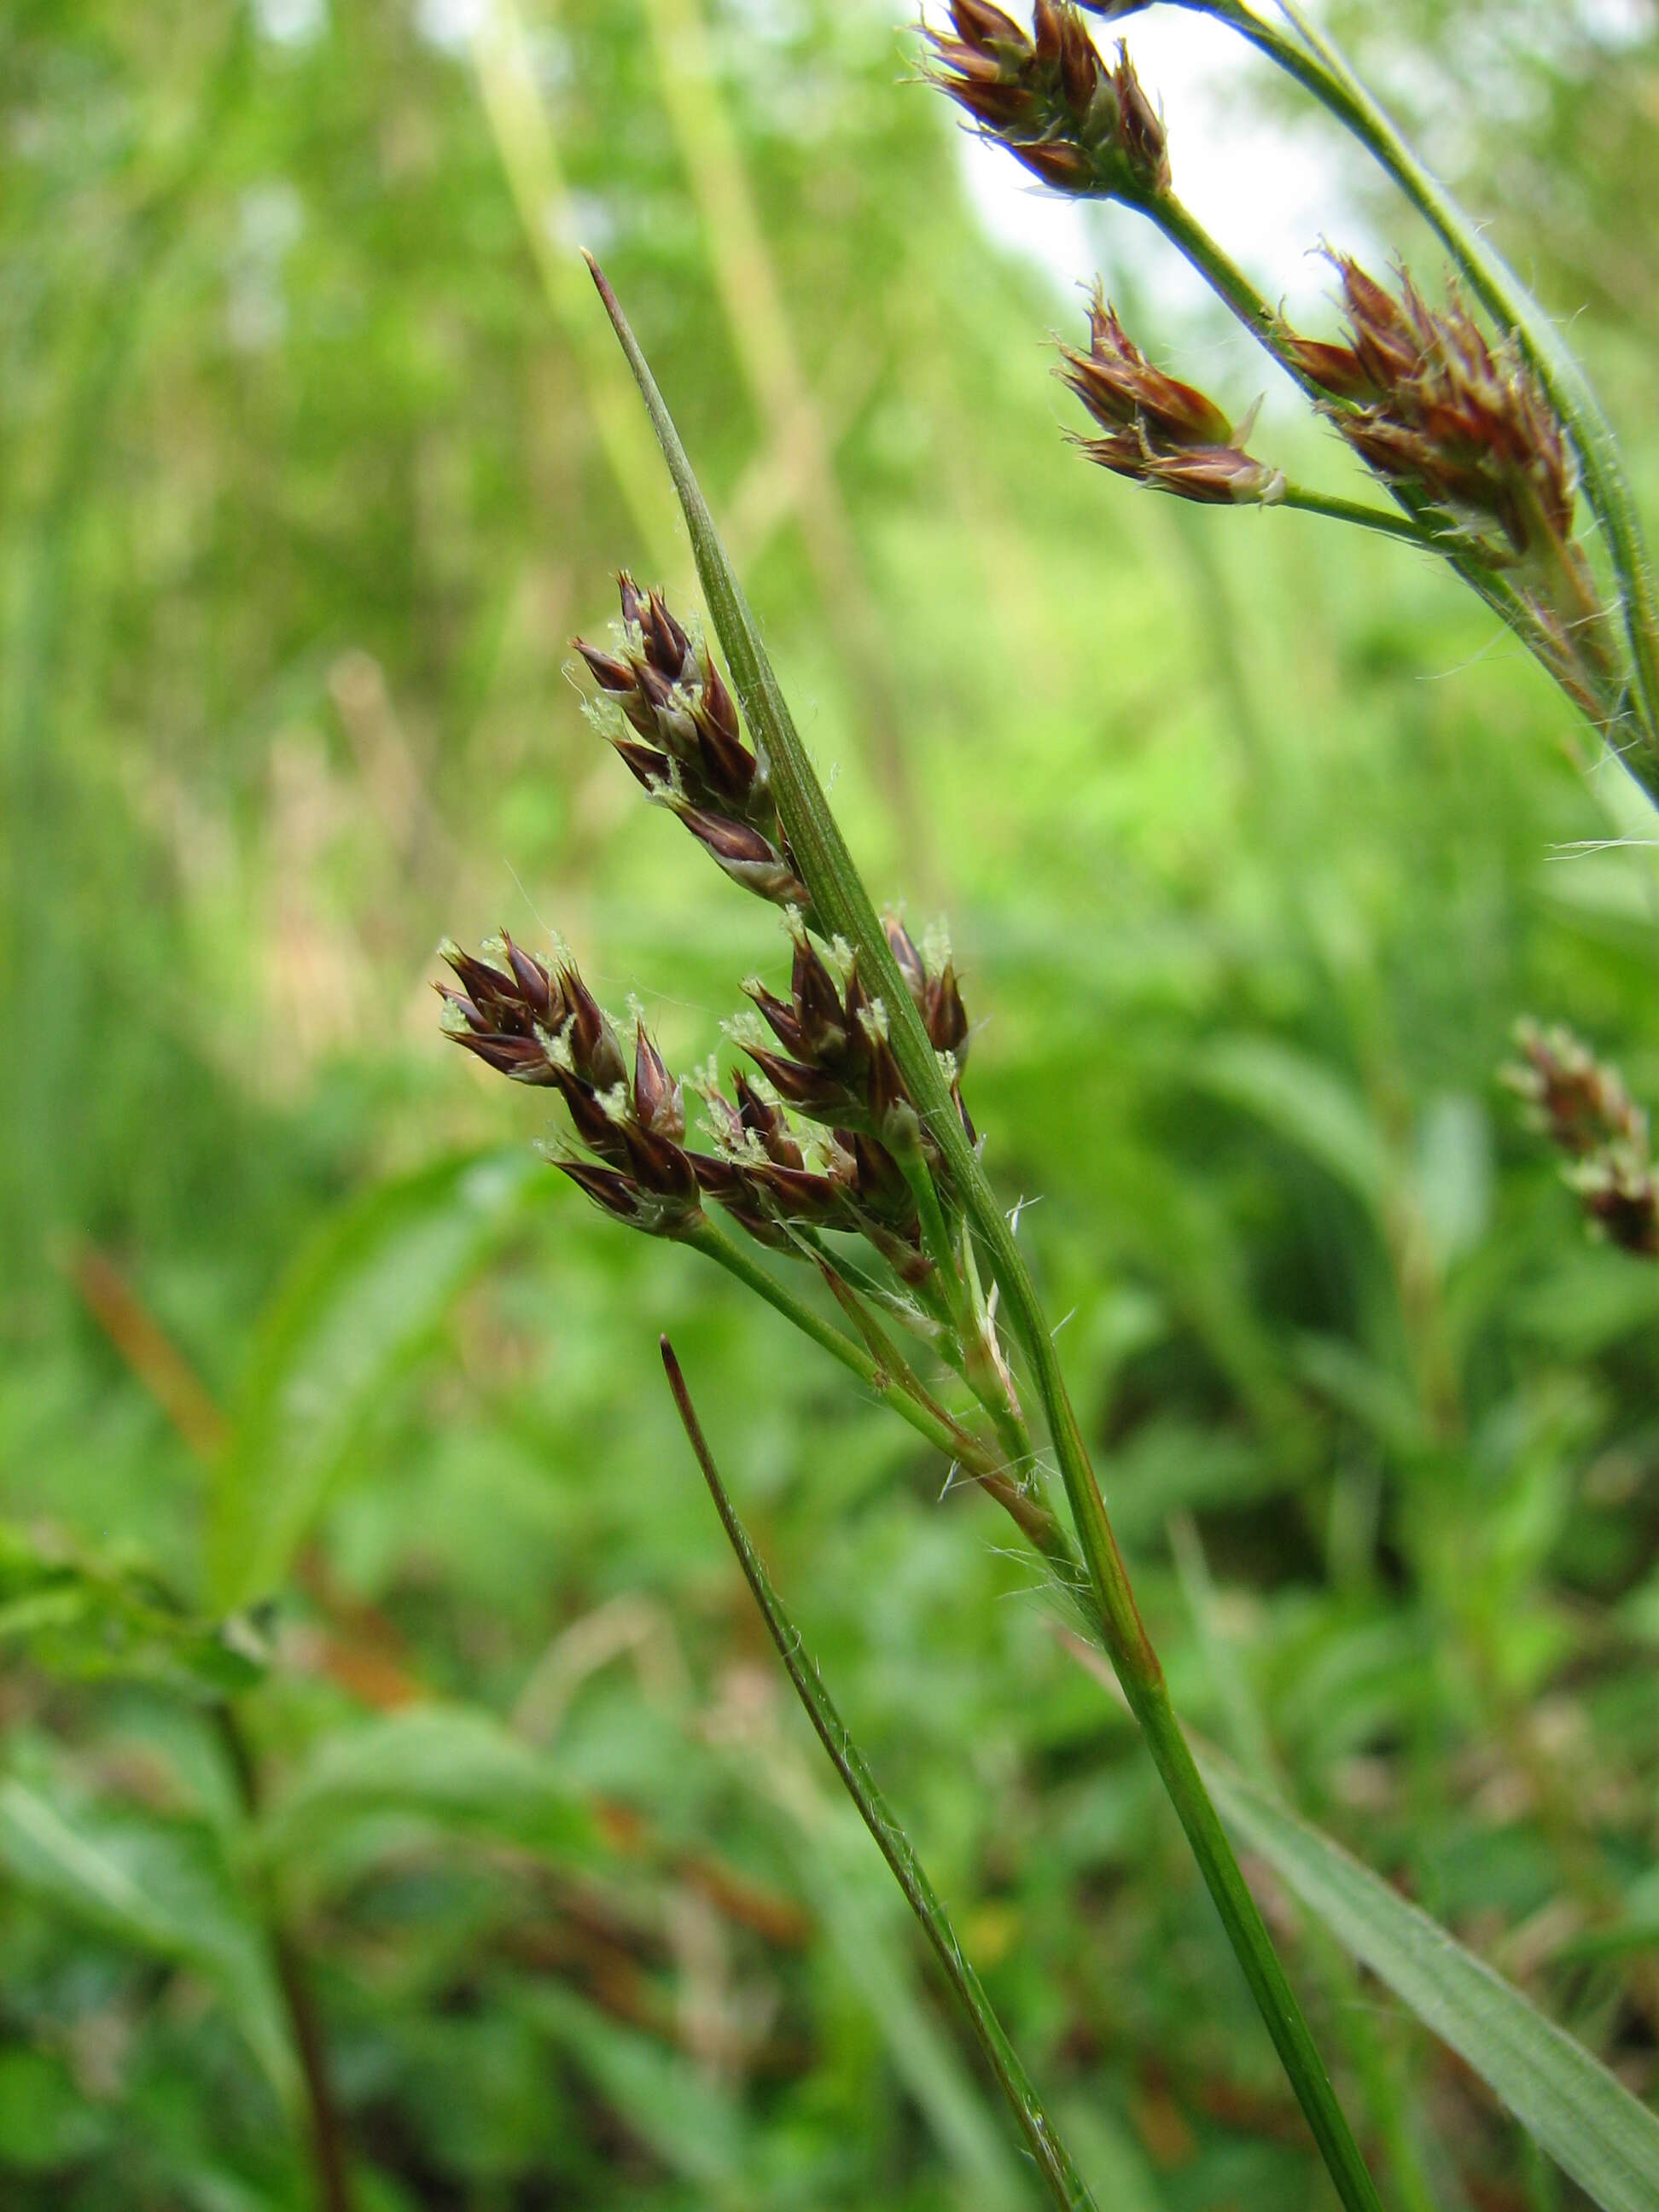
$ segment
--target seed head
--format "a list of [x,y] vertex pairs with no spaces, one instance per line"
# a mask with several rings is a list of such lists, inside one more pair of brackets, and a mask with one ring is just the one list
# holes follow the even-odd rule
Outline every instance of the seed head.
[[1563,1024],[1545,1030],[1528,1019],[1517,1024],[1514,1036],[1521,1060],[1501,1071],[1504,1083],[1528,1103],[1529,1121],[1565,1152],[1578,1159],[1610,1145],[1624,1145],[1645,1152],[1648,1142],[1647,1117],[1631,1098],[1615,1069],[1597,1060],[1584,1043]]
[[1203,393],[1154,368],[1125,333],[1115,311],[1097,286],[1090,310],[1090,348],[1087,354],[1063,348],[1061,376],[1105,431],[1139,427],[1152,437],[1171,445],[1227,445],[1232,438],[1231,424],[1218,406]]
[[1659,1256],[1659,1190],[1650,1152],[1647,1115],[1631,1098],[1618,1074],[1564,1026],[1544,1030],[1523,1021],[1515,1033],[1520,1060],[1501,1071],[1504,1082],[1526,1102],[1530,1121],[1568,1157],[1567,1176],[1595,1230],[1621,1248],[1644,1256]]
[[1103,467],[1151,487],[1197,503],[1271,505],[1284,494],[1284,476],[1231,446],[1193,447],[1160,453],[1139,432],[1126,431],[1092,440],[1077,439],[1080,449]]
[[729,877],[770,902],[807,907],[810,902],[789,851],[762,757],[744,742],[736,702],[710,654],[672,614],[659,590],[643,592],[625,571],[617,578],[623,619],[611,648],[576,639],[574,645],[599,689],[589,713],[641,786],[671,808]]
[[1546,394],[1513,337],[1490,343],[1454,289],[1444,310],[1431,309],[1403,269],[1396,296],[1347,257],[1337,256],[1350,343],[1338,346],[1300,338],[1289,341],[1292,360],[1329,398],[1328,415],[1351,445],[1378,475],[1478,532],[1498,528],[1510,556],[1559,551],[1571,540],[1577,480],[1563,430]]
[[636,1029],[631,1081],[617,1028],[567,956],[552,969],[501,933],[499,964],[468,954],[447,942],[441,953],[465,989],[438,986],[445,1004],[445,1030],[489,1066],[519,1081],[559,1091],[574,1133],[594,1159],[558,1158],[556,1163],[600,1206],[632,1225],[659,1234],[684,1234],[699,1218],[699,1184],[692,1158],[684,1148],[684,1093],[641,1021]]
[[1242,448],[1249,422],[1236,430],[1218,405],[1202,392],[1154,368],[1125,332],[1115,311],[1098,288],[1090,307],[1090,349],[1062,349],[1060,375],[1092,415],[1104,434],[1076,441],[1091,459],[1114,472],[1190,501],[1215,504],[1271,504],[1284,490],[1284,476],[1255,459]]
[[1168,191],[1170,175],[1163,122],[1145,94],[1122,45],[1109,69],[1071,0],[1036,0],[1030,33],[988,0],[950,0],[951,31],[927,30],[932,81],[963,106],[982,133],[999,141],[1047,184],[1076,196],[1144,198]]

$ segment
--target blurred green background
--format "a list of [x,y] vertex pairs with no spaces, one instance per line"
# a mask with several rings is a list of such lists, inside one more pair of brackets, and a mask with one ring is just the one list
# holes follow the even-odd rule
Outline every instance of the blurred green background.
[[[285,1974],[307,1986],[361,2208],[979,2207],[1036,2201],[923,1946],[788,1696],[661,1387],[655,1339],[672,1333],[724,1470],[1103,2205],[1260,2212],[1327,2203],[1322,2174],[1127,1720],[1082,1674],[1028,1563],[879,1408],[693,1255],[629,1238],[539,1164],[547,1117],[449,1050],[428,986],[443,933],[558,929],[619,1008],[636,992],[680,1066],[719,1049],[742,980],[784,946],[596,744],[565,671],[624,562],[690,599],[684,539],[573,246],[605,259],[726,528],[810,744],[877,896],[948,916],[978,1026],[968,1090],[1000,1185],[1021,1221],[1178,1705],[1455,1929],[1650,2097],[1659,2081],[1659,1272],[1585,1240],[1571,1196],[1495,1085],[1522,1012],[1571,1020],[1659,1098],[1659,893],[1646,816],[1449,575],[1301,514],[1206,514],[1136,495],[1069,453],[1044,339],[1102,269],[1154,357],[1236,411],[1261,371],[1201,308],[1190,313],[1133,219],[1107,209],[1042,257],[988,231],[1042,222],[913,82],[915,44],[880,0],[15,0],[0,15],[1,910],[15,990],[0,1063],[0,2202],[227,2212],[318,2203]],[[1650,3],[1356,6],[1337,12],[1587,358],[1659,518],[1659,31]],[[1465,2072],[1264,1895],[1392,2203],[1544,2212],[1575,2202]],[[1194,145],[1225,232],[1232,131],[1328,181],[1315,228],[1437,264],[1329,133],[1238,52],[1164,92],[1177,183]],[[269,1599],[230,1744],[159,1589],[204,1614]],[[1269,293],[1322,283],[1240,185],[1228,243]],[[1271,395],[1257,449],[1346,487],[1345,462]],[[86,1562],[129,1610],[85,1632],[41,1555]]]

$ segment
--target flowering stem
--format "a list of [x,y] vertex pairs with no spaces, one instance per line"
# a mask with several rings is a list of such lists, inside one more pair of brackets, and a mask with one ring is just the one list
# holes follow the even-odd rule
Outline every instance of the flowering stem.
[[1659,799],[1659,604],[1642,532],[1612,428],[1582,368],[1512,270],[1419,157],[1332,43],[1315,30],[1292,0],[1278,0],[1281,11],[1300,35],[1289,40],[1234,0],[1176,0],[1231,27],[1309,92],[1369,150],[1439,237],[1473,290],[1503,330],[1513,330],[1568,431],[1580,462],[1587,500],[1601,525],[1616,580],[1631,656],[1633,710],[1643,736],[1643,758],[1626,761],[1650,795]]
[[1295,483],[1287,483],[1274,503],[1303,512],[1322,515],[1399,539],[1441,556],[1447,550],[1443,539],[1407,514],[1391,513],[1364,502],[1323,494]]
[[[1395,490],[1412,530],[1392,532],[1435,547],[1465,582],[1518,638],[1622,759],[1655,802],[1659,802],[1659,752],[1645,744],[1634,754],[1618,742],[1619,726],[1632,719],[1627,690],[1604,666],[1585,667],[1582,656],[1563,648],[1504,577],[1446,534],[1438,534],[1417,503]],[[1316,404],[1326,404],[1328,397],[1299,365],[1283,341],[1289,335],[1280,318],[1225,252],[1172,193],[1137,198],[1132,204],[1152,221],[1277,363]],[[1381,512],[1362,507],[1343,518],[1352,521],[1377,512],[1376,527],[1386,526]],[[1287,496],[1286,504],[1306,503]]]
[[915,1381],[902,1359],[880,1365],[863,1345],[856,1342],[810,1306],[705,1216],[700,1227],[686,1235],[682,1240],[720,1265],[888,1402],[937,1449],[976,1468],[994,1464],[967,1431],[926,1404],[910,1386]]
[[641,389],[684,508],[702,586],[750,729],[766,748],[781,817],[821,924],[855,947],[861,975],[887,1007],[890,1042],[911,1101],[928,1128],[988,1254],[1042,1397],[1108,1652],[1198,1863],[1242,1969],[1347,2212],[1381,2212],[1379,2199],[1287,1978],[1183,1736],[1130,1585],[1034,1285],[941,1073],[937,1055],[784,699],[753,617],[655,380],[609,283],[590,258],[596,285]]
[[1011,1470],[932,1398],[890,1341],[874,1332],[885,1346],[879,1358],[870,1346],[853,1340],[810,1307],[705,1217],[702,1226],[682,1239],[717,1262],[850,1371],[939,1452],[961,1467],[999,1504],[1048,1560],[1066,1589],[1075,1594],[1085,1581],[1082,1565],[1066,1531],[1038,1499],[1022,1490],[1016,1470]]

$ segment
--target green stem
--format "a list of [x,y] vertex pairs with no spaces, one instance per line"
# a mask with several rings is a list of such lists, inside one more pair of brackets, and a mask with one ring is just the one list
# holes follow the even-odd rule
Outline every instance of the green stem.
[[1659,797],[1659,605],[1641,528],[1611,427],[1582,368],[1513,271],[1420,159],[1331,42],[1315,32],[1297,6],[1278,2],[1306,44],[1285,38],[1232,0],[1176,0],[1229,25],[1308,91],[1369,150],[1439,237],[1474,292],[1503,329],[1514,331],[1569,434],[1579,459],[1587,499],[1601,526],[1617,582],[1632,665],[1632,692],[1646,756],[1639,778],[1651,796]]
[[1274,504],[1353,525],[1414,545],[1441,556],[1447,550],[1442,538],[1407,514],[1391,513],[1361,501],[1321,493],[1295,483],[1287,483]]
[[[1411,2124],[1407,2098],[1380,2026],[1365,2000],[1359,1971],[1316,1917],[1304,1911],[1303,1922],[1312,1970],[1324,1982],[1329,2013],[1363,2088],[1393,2169],[1397,2195],[1408,2212],[1436,2212],[1435,2200]],[[1173,1514],[1167,1527],[1176,1567],[1212,1686],[1226,1712],[1234,1753],[1252,1777],[1285,1795],[1284,1777],[1238,1653],[1229,1649],[1218,1626],[1215,1595],[1198,1529],[1188,1512]]]
[[[331,2081],[321,2023],[300,1952],[282,1922],[267,1876],[258,1876],[259,1901],[272,1960],[301,2064],[319,2204],[323,2212],[353,2212],[354,2198],[349,2179],[343,2126]],[[252,1820],[259,1814],[263,1795],[254,1754],[233,1705],[224,1701],[212,1710],[243,1813]]]
[[[925,1317],[925,1334],[917,1329],[931,1354],[967,1382],[1009,1458],[1009,1474],[1036,1466],[1036,1455],[1024,1417],[1012,1404],[999,1374],[988,1374],[988,1360],[975,1364],[963,1354],[948,1304],[939,1297],[935,1285],[918,1285],[915,1297],[927,1309],[925,1315],[842,1252],[830,1252],[811,1230],[805,1230],[800,1241],[826,1273],[908,1328]],[[1071,1552],[1071,1566],[1082,1576],[1082,1562]]]
[[921,1924],[1001,2088],[1051,2196],[1064,2212],[1093,2212],[1094,2199],[1047,2117],[1037,2094],[965,1954],[943,1905],[834,1705],[816,1666],[807,1659],[799,1630],[779,1599],[718,1473],[669,1340],[659,1339],[664,1365],[681,1419],[719,1516],[795,1690],[829,1757]]
[[[1659,799],[1659,755],[1632,757],[1618,741],[1618,728],[1628,717],[1625,696],[1616,680],[1586,667],[1577,655],[1561,647],[1508,580],[1434,526],[1417,504],[1394,489],[1412,530],[1395,533],[1433,544],[1460,576],[1528,650],[1656,799]],[[1133,202],[1203,278],[1271,357],[1316,404],[1325,404],[1328,398],[1284,345],[1288,333],[1281,319],[1219,245],[1171,194]],[[1362,507],[1347,520],[1381,512]]]
[[864,1345],[854,1341],[802,1299],[705,1216],[702,1226],[681,1239],[720,1265],[889,1403],[935,1449],[980,1471],[994,1464],[970,1435],[947,1417],[942,1418],[904,1386],[908,1367],[900,1360],[891,1371],[878,1364]]
[[934,1261],[935,1273],[946,1297],[963,1378],[995,1424],[1004,1446],[1016,1460],[1028,1460],[1032,1454],[1030,1436],[1009,1404],[1009,1394],[990,1346],[975,1275],[973,1279],[971,1250],[959,1257],[927,1159],[917,1137],[889,1133],[887,1141],[917,1202],[925,1248]]
[[722,1267],[850,1371],[939,1451],[966,1470],[977,1486],[999,1504],[1049,1563],[1066,1589],[1074,1596],[1084,1582],[1084,1570],[1066,1532],[1039,1500],[1022,1489],[1018,1478],[928,1395],[896,1348],[888,1345],[889,1356],[878,1359],[866,1345],[851,1340],[805,1303],[705,1217],[702,1228],[682,1239]]
[[610,285],[590,258],[597,288],[636,378],[684,511],[708,611],[724,647],[747,726],[765,747],[781,816],[823,931],[841,933],[857,951],[861,976],[886,1006],[890,1041],[909,1097],[927,1128],[994,1266],[1017,1335],[1037,1381],[1109,1656],[1194,1850],[1238,1960],[1347,2212],[1380,2212],[1379,2202],[1317,2051],[1173,1713],[1157,1657],[1140,1620],[1040,1304],[1022,1255],[966,1134],[928,1036],[791,715],[753,617],[654,379]]

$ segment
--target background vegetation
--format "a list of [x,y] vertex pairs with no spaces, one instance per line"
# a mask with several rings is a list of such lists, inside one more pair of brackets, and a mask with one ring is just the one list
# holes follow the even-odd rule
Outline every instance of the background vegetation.
[[[563,0],[492,19],[453,0],[17,1],[0,21],[0,556],[5,930],[16,999],[0,1062],[0,2197],[32,2209],[298,2207],[315,2200],[295,2019],[313,2019],[362,2207],[1012,2205],[1031,2200],[976,2061],[767,1647],[661,1389],[655,1334],[669,1328],[743,1507],[1103,2203],[1295,2208],[1329,2200],[1212,1914],[1127,1719],[1077,1666],[994,1516],[693,1255],[627,1238],[544,1170],[542,1114],[447,1050],[427,986],[442,931],[558,927],[614,1002],[633,990],[689,1065],[716,1048],[738,982],[781,942],[626,780],[586,728],[562,670],[623,562],[685,592],[690,571],[572,244],[603,252],[721,512],[799,716],[877,892],[950,915],[977,1030],[969,1088],[991,1166],[1021,1218],[1182,1710],[1504,1969],[1650,2099],[1659,2083],[1659,1271],[1589,1244],[1553,1164],[1494,1087],[1522,1012],[1571,1019],[1659,1097],[1659,887],[1643,814],[1449,575],[1298,514],[1211,514],[1159,504],[1085,468],[1039,340],[1076,307],[1050,275],[988,241],[943,104],[900,82],[892,10],[842,0]],[[1574,333],[1659,514],[1659,33],[1650,7],[1353,7],[1342,26]],[[1505,2212],[1573,2201],[1474,2082],[1267,1889],[1391,2201]],[[1217,325],[1155,349],[1241,409],[1261,372]],[[1437,267],[1362,175],[1334,180],[1333,222]],[[1128,216],[1097,217],[1091,244],[1126,307],[1157,281]],[[1300,474],[1344,464],[1269,402]],[[1241,57],[1240,125],[1283,96]],[[228,1643],[176,1620],[257,1605]],[[1228,241],[1273,293],[1302,274]]]

